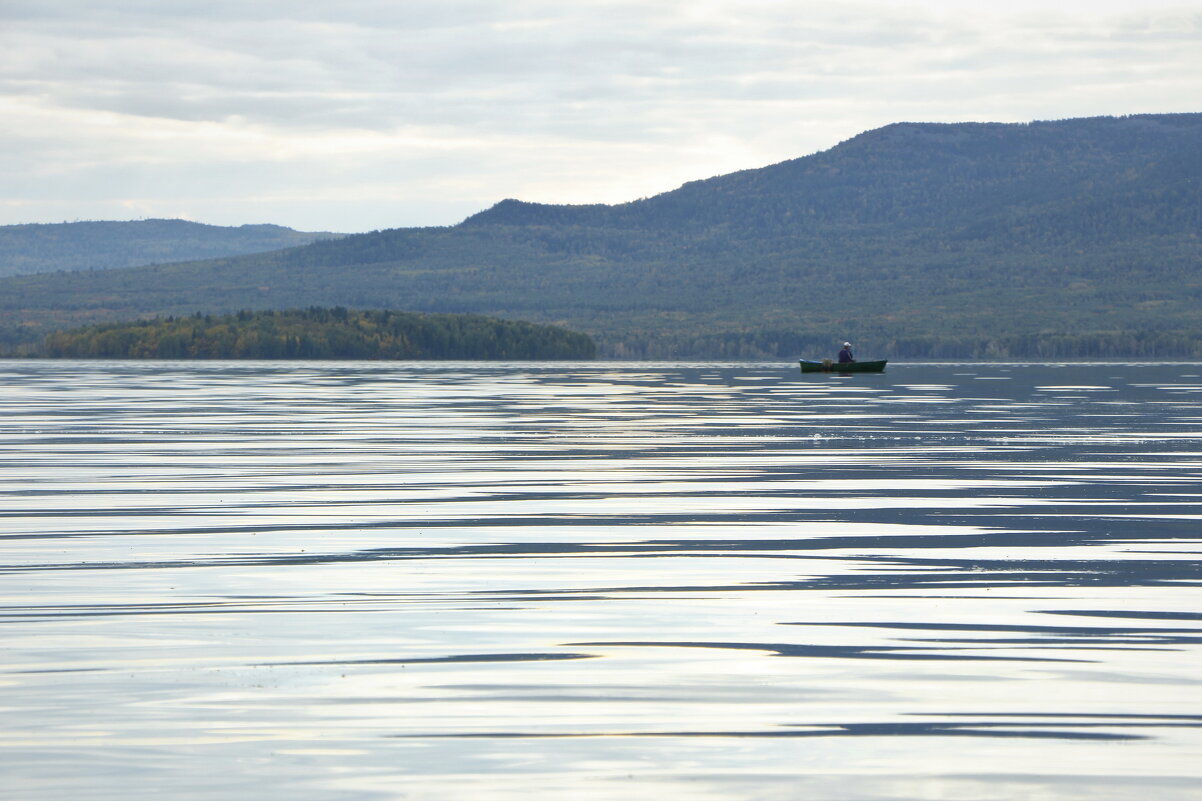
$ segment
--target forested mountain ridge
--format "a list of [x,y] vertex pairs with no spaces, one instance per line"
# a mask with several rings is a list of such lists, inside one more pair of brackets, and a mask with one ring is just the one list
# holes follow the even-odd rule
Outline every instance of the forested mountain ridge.
[[322,239],[336,238],[343,235],[326,232],[302,232],[278,225],[263,224],[232,227],[209,225],[177,219],[148,219],[133,221],[90,221],[0,226],[0,276],[59,271],[106,269],[257,253],[304,245]]
[[483,314],[558,323],[593,334],[607,356],[734,358],[821,355],[844,339],[856,340],[861,356],[1202,356],[1202,114],[1174,114],[1013,124],[895,124],[859,135],[827,151],[763,168],[692,182],[672,192],[619,205],[557,206],[505,200],[451,228],[391,229],[254,256],[79,275],[69,282],[53,275],[0,281],[0,309],[10,321],[9,342],[53,325],[135,314],[337,305]]
[[[571,225],[644,229],[671,225],[705,229],[729,225],[731,238],[751,238],[771,234],[794,236],[829,226],[889,225],[902,230],[936,225],[964,238],[979,238],[999,230],[1031,234],[1031,229],[1091,240],[1100,234],[1145,234],[1149,224],[1163,232],[1202,225],[1202,185],[1202,114],[1179,114],[1019,124],[980,123],[946,124],[898,123],[859,135],[827,151],[765,167],[691,182],[673,191],[622,205],[552,206],[507,200],[466,220],[464,225],[556,226]],[[1146,215],[1145,200],[1154,200],[1157,215]],[[1063,226],[1068,211],[1074,225]]]

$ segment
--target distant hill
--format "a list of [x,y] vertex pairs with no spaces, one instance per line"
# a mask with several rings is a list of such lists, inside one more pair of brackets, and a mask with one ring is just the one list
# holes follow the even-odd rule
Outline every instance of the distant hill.
[[374,359],[397,360],[452,359],[478,360],[589,359],[595,357],[595,345],[586,335],[555,327],[469,315],[421,314],[314,307],[304,310],[262,311],[216,316],[199,314],[120,323],[106,323],[48,334],[36,355],[58,358],[175,359]]
[[0,281],[0,311],[9,324],[0,337],[12,342],[56,326],[138,314],[335,305],[481,314],[563,324],[593,335],[605,357],[784,358],[831,355],[843,339],[853,340],[859,357],[1097,357],[1101,356],[1202,357],[1202,113],[1006,124],[900,123],[862,134],[824,152],[766,167],[693,182],[665,194],[620,205],[562,206],[503,201],[453,227],[378,231],[274,253],[74,275],[27,276]]
[[102,270],[150,264],[196,260],[263,252],[303,245],[322,239],[336,238],[343,235],[326,232],[301,232],[285,227],[267,224],[226,227],[203,224],[176,219],[150,219],[137,221],[89,221],[53,224],[33,224],[0,226],[0,276],[60,271]]

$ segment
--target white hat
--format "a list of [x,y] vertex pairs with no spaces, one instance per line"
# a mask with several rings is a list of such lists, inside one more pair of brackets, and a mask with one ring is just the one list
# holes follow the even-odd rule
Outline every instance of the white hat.
[[849,342],[844,342],[843,345],[845,347],[851,347],[851,343]]

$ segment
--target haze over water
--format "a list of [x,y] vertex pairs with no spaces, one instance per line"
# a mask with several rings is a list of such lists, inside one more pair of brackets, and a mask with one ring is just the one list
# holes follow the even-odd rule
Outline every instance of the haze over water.
[[883,375],[799,375],[795,365],[0,362],[0,797],[7,799],[684,799],[1182,799],[1202,797],[1202,365],[891,365]]

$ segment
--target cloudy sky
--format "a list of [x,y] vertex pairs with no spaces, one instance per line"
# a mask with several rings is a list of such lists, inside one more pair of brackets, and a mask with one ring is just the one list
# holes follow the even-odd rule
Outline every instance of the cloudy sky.
[[0,224],[171,216],[224,225],[271,222],[306,230],[359,231],[402,226],[451,224],[505,197],[544,202],[620,202],[672,189],[683,182],[814,153],[871,128],[897,121],[1020,121],[1114,114],[1202,111],[1202,0],[863,0],[220,0],[0,0]]

